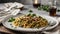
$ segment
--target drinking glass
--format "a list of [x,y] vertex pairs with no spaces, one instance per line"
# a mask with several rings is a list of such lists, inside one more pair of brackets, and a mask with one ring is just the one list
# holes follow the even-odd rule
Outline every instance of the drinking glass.
[[41,0],[33,0],[33,7],[38,8],[41,4]]

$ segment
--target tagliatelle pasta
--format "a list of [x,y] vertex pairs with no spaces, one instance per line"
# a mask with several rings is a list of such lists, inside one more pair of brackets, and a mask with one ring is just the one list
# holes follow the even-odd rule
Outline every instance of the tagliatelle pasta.
[[26,15],[24,16],[20,17],[22,16],[15,18],[15,21],[12,22],[12,24],[14,27],[18,27],[29,28],[37,28],[44,27],[48,25],[48,21],[44,18],[40,16],[35,16],[33,17],[31,16]]

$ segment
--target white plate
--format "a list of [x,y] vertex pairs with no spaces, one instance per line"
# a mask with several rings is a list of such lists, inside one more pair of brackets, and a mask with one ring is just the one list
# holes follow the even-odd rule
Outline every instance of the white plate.
[[[30,31],[29,32],[41,31],[43,31],[41,30],[45,27],[41,28],[38,28],[40,29],[36,28],[35,29],[33,28],[24,28],[20,27],[16,28],[11,26],[10,23],[11,25],[10,21],[9,23],[7,19],[3,24],[5,27],[13,30],[20,31],[28,31],[26,32]],[[39,15],[39,16],[43,16],[42,17],[47,19],[50,24],[49,20],[50,21],[53,21],[51,22],[56,23],[54,26],[47,27],[45,30],[49,30],[55,28],[59,23],[55,18],[48,16],[43,15]],[[21,16],[21,15],[20,14],[20,16]]]

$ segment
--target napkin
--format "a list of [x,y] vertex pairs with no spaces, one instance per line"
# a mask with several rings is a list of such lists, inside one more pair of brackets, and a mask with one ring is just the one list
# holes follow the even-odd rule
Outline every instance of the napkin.
[[9,3],[5,3],[4,6],[8,8],[12,5],[14,4],[11,2]]
[[[14,5],[15,5],[16,5],[16,8],[20,8],[24,6],[23,4],[16,2],[12,3],[6,3],[4,4],[6,8],[7,6],[8,8]],[[15,7],[15,6],[14,6],[14,7]]]
[[18,8],[22,8],[24,5],[20,3],[16,2],[12,3],[5,3],[5,6],[9,8],[7,8],[3,11],[7,12],[12,15],[17,15],[19,13],[20,9]]
[[11,15],[15,16],[16,15],[20,12],[20,9],[16,9],[11,11]]
[[[16,8],[20,8],[24,6],[24,5],[20,3],[14,2],[15,3],[12,3],[8,4],[10,3],[5,3],[5,7],[4,10],[0,11],[1,12],[5,12],[6,14],[16,16],[20,11],[21,10]],[[9,17],[6,15],[4,18],[3,16],[1,17],[0,18],[1,21],[0,22],[3,21],[5,17]]]
[[3,11],[8,11],[12,9],[13,8],[22,8],[24,5],[20,3],[15,2],[12,4],[11,2],[11,5],[7,4],[5,4],[6,7],[10,7],[8,8]]

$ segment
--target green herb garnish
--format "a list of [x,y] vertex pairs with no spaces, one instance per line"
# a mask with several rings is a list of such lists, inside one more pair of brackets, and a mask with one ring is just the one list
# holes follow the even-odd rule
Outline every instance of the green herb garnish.
[[31,16],[31,14],[26,15],[29,16]]
[[30,15],[33,17],[37,15],[35,14]]
[[37,15],[35,14],[29,14],[26,16],[30,16],[33,17]]
[[49,10],[49,6],[47,5],[45,6],[43,6],[43,10],[48,11]]
[[50,11],[49,10],[49,6],[47,5],[43,5],[39,7],[38,6],[38,10]]
[[36,16],[36,14],[32,14],[33,11],[31,10],[29,10],[29,14],[26,16],[31,16],[32,17]]
[[12,16],[8,21],[9,22],[13,22],[15,20]]
[[34,11],[30,10],[28,11],[31,13]]
[[38,6],[38,10],[41,10],[42,9],[41,5],[39,8]]
[[59,12],[60,12],[60,10],[56,10]]

